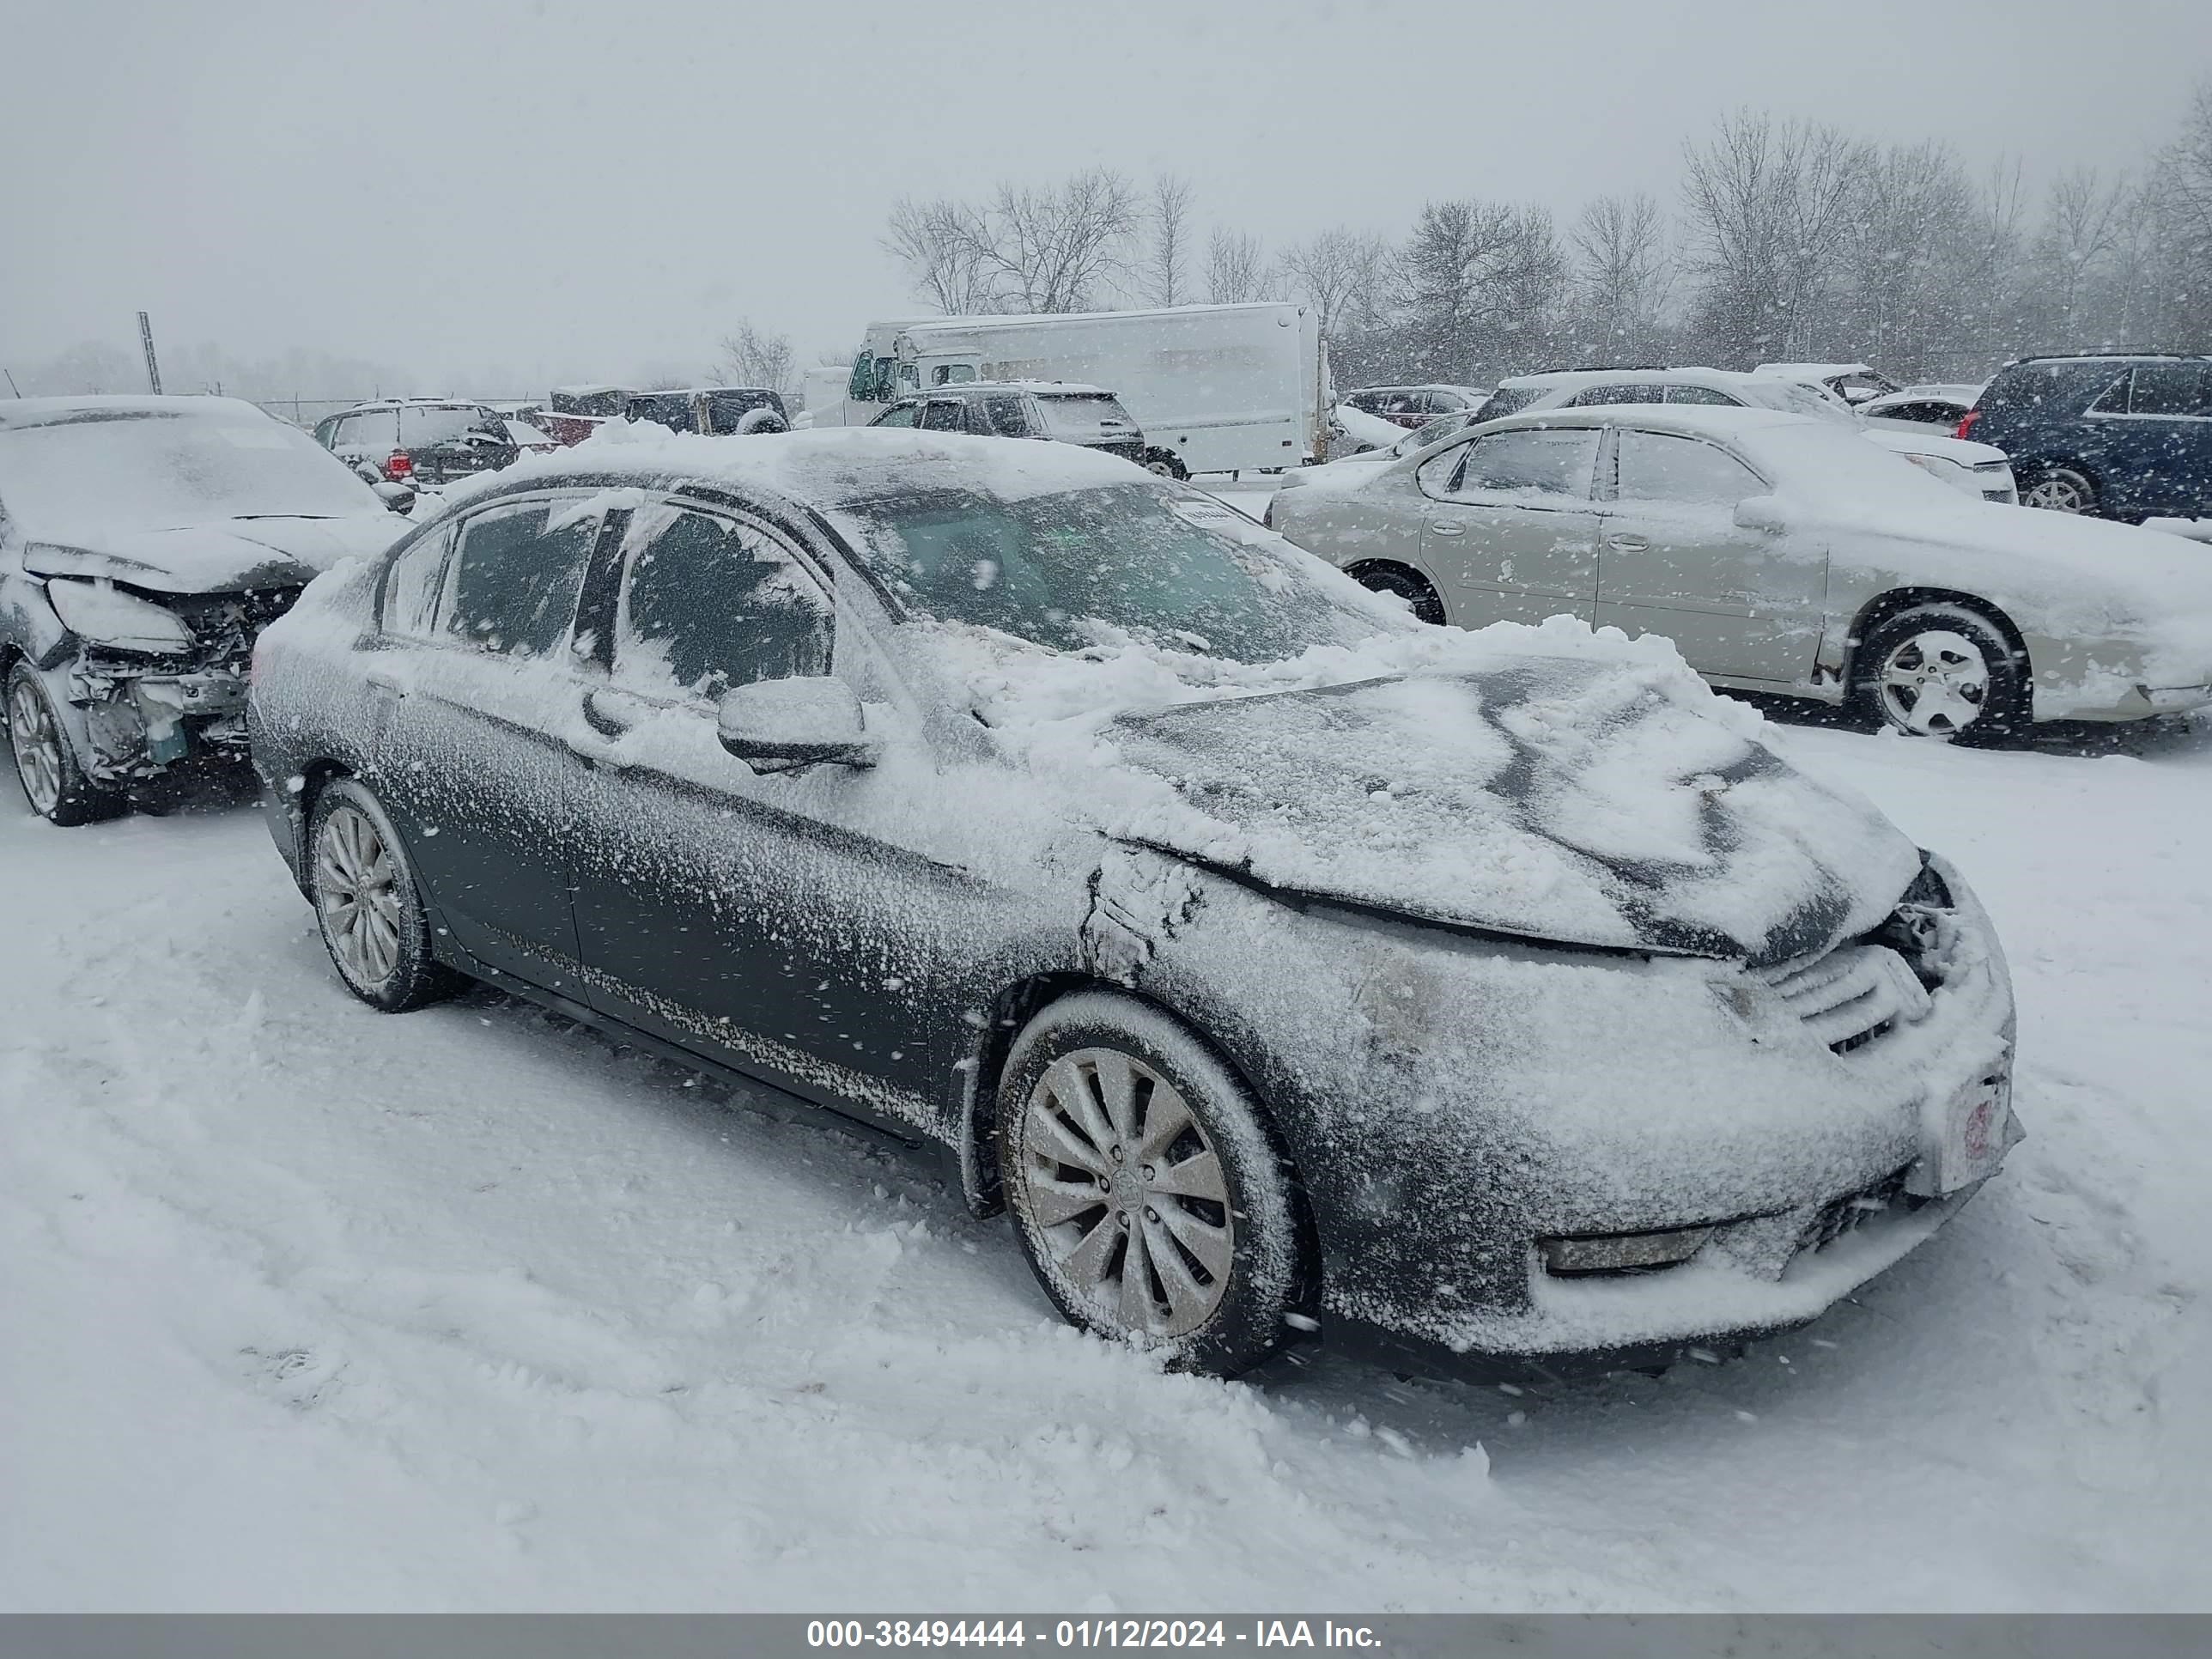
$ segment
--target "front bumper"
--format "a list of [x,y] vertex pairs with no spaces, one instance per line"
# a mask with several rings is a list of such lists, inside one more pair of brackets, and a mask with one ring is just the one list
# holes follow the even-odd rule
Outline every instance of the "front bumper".
[[170,672],[111,665],[88,657],[70,666],[65,674],[66,701],[82,720],[84,770],[96,782],[118,787],[154,777],[189,757],[243,763],[248,751],[245,714],[247,687],[242,671],[222,667]]
[[[1574,953],[1333,915],[1208,884],[1200,921],[1157,957],[1165,1000],[1182,1001],[1174,980],[1202,953],[1243,956],[1244,1029],[1235,1055],[1280,1120],[1313,1213],[1322,1259],[1324,1328],[1424,1350],[1455,1364],[1530,1355],[1552,1360],[1736,1340],[1807,1322],[1917,1247],[1957,1210],[2020,1136],[2008,1102],[2013,1004],[2002,954],[1978,903],[1938,860],[1956,902],[1944,979],[1887,1028],[1840,1051],[1740,964]],[[1543,1241],[1707,1228],[1711,1235],[1679,1266],[1567,1278],[1547,1269]],[[1263,960],[1322,963],[1320,986],[1255,981],[1253,947],[1264,931],[1279,936]],[[1975,1160],[1945,1162],[1960,1103],[1981,1107]],[[1224,996],[1209,1029],[1234,1027]]]

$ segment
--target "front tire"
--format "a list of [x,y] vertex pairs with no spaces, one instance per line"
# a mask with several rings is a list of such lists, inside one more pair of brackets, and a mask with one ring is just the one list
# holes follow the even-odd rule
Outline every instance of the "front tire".
[[1445,606],[1437,589],[1418,573],[1399,565],[1380,564],[1353,568],[1348,572],[1358,583],[1372,591],[1395,595],[1406,600],[1417,620],[1433,625],[1443,625],[1446,620]]
[[2075,469],[2060,465],[2038,469],[2019,489],[2021,505],[2070,514],[2092,516],[2100,511],[2096,485],[2087,476]]
[[464,981],[434,957],[428,918],[418,879],[387,815],[371,793],[352,779],[338,779],[326,786],[316,800],[308,836],[307,887],[325,945],[343,983],[360,1000],[385,1012],[405,1012],[452,994]]
[[1142,464],[1148,471],[1179,482],[1187,482],[1190,476],[1189,470],[1181,459],[1170,452],[1159,449],[1146,450]]
[[2029,724],[2030,689],[2024,659],[1993,619],[1964,605],[1937,603],[1914,606],[1885,620],[1865,639],[1856,657],[1856,690],[1863,707],[1873,718],[1905,735],[1981,744],[2002,743],[2024,732]]
[[1041,1286],[1070,1323],[1163,1357],[1170,1369],[1231,1376],[1251,1368],[1284,1345],[1307,1277],[1289,1176],[1251,1096],[1219,1059],[1182,1026],[1152,1007],[1117,993],[1082,992],[1047,1006],[1017,1038],[1000,1091],[1000,1161],[1015,1232]]
[[7,726],[17,777],[32,811],[58,827],[76,827],[117,817],[128,809],[123,793],[98,786],[86,775],[60,714],[41,679],[27,663],[17,662],[8,678],[6,690]]

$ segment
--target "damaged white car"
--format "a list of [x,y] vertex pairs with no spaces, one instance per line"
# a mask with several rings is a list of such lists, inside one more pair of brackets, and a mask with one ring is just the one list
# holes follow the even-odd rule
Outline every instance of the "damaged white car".
[[377,494],[303,434],[240,400],[203,397],[90,397],[20,399],[0,404],[0,666],[9,736],[18,775],[32,808],[57,824],[83,823],[112,815],[181,765],[244,762],[246,673],[259,629],[285,611],[312,577],[348,555],[379,553],[408,527]]

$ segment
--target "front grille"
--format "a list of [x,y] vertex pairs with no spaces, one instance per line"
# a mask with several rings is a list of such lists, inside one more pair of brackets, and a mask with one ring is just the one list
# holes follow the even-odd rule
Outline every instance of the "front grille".
[[1822,1206],[1807,1227],[1799,1242],[1799,1251],[1824,1249],[1903,1200],[1908,1165],[1901,1167],[1869,1187],[1837,1199]]
[[1877,1040],[1900,1022],[1914,1022],[1928,1013],[1931,1002],[1927,990],[1899,953],[1882,944],[1846,944],[1821,956],[1785,963],[1761,972],[1766,983],[1832,1052],[1845,1054]]

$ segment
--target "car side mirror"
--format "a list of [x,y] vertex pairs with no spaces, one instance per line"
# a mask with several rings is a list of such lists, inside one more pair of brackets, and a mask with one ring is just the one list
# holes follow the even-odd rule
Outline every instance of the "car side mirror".
[[1734,522],[1738,528],[1769,533],[1779,533],[1787,528],[1787,519],[1776,498],[1770,495],[1761,495],[1746,498],[1739,501],[1734,512]]
[[389,511],[404,515],[410,514],[416,500],[416,492],[408,486],[391,482],[378,480],[372,482],[371,487]]
[[781,772],[824,763],[864,768],[875,764],[881,746],[866,733],[862,706],[849,685],[831,677],[805,677],[761,681],[732,688],[717,704],[717,734],[723,749],[757,774]]

